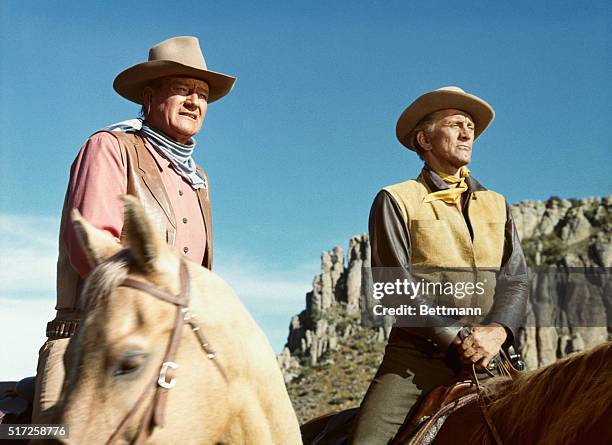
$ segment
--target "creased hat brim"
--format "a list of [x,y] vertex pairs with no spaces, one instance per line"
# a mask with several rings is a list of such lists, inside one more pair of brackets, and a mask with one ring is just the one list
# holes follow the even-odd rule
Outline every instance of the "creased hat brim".
[[151,81],[158,78],[169,76],[184,76],[204,80],[209,85],[209,94],[208,103],[211,103],[227,95],[231,90],[237,78],[217,72],[190,67],[177,62],[165,60],[155,60],[141,63],[133,66],[119,73],[113,83],[113,87],[118,94],[131,101],[142,105],[143,101],[142,94],[144,87]]
[[494,119],[495,113],[492,107],[484,100],[474,95],[462,91],[446,90],[441,89],[430,92],[423,95],[418,98],[404,110],[397,122],[396,129],[396,135],[399,141],[407,148],[414,151],[412,136],[412,132],[419,122],[428,115],[433,112],[445,109],[457,109],[468,113],[473,119],[475,125],[474,140],[480,135]]

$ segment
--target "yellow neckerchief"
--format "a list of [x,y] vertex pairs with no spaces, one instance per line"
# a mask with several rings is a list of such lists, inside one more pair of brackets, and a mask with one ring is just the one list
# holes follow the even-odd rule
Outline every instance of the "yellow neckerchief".
[[[441,200],[449,204],[455,204],[460,197],[462,193],[468,189],[465,179],[471,174],[467,167],[461,167],[460,172],[460,176],[459,178],[454,175],[451,175],[436,171],[442,180],[451,186],[450,188],[430,193],[423,199],[425,203],[437,200]],[[452,187],[453,184],[457,184],[456,187]]]

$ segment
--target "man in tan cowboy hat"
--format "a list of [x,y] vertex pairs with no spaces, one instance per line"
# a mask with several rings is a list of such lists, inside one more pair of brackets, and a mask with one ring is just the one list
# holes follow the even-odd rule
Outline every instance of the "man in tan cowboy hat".
[[371,209],[369,225],[373,282],[406,281],[422,287],[402,295],[395,291],[395,307],[388,305],[386,314],[379,308],[376,315],[397,315],[398,302],[412,308],[395,319],[382,363],[363,400],[352,440],[353,444],[387,444],[414,412],[418,400],[433,388],[448,382],[473,365],[479,373],[485,373],[493,357],[504,347],[511,345],[524,315],[528,293],[526,264],[508,204],[502,196],[484,187],[470,173],[466,166],[471,160],[474,141],[494,119],[494,110],[487,102],[456,87],[446,87],[422,95],[406,108],[397,122],[396,134],[402,145],[418,154],[425,164],[417,179],[386,187],[377,194]]
[[174,37],[150,48],[148,61],[133,66],[118,74],[113,84],[115,91],[125,98],[142,106],[142,118],[121,122],[93,134],[84,144],[71,167],[69,182],[62,213],[57,271],[57,317],[47,325],[47,340],[39,352],[33,418],[34,422],[44,420],[41,414],[58,400],[64,376],[63,356],[68,343],[78,326],[81,315],[79,296],[84,279],[92,269],[82,251],[69,217],[71,209],[77,208],[86,219],[118,242],[122,239],[123,211],[119,196],[127,193],[138,197],[157,229],[176,250],[207,268],[211,268],[213,255],[209,178],[195,163],[192,156],[196,143],[193,137],[200,131],[209,104],[229,94],[236,78],[208,70],[197,37]]

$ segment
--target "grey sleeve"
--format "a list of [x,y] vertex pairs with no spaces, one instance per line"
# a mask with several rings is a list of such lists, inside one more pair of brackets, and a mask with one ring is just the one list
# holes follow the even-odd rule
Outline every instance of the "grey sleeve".
[[506,202],[506,219],[504,252],[501,269],[498,273],[493,306],[486,317],[485,322],[496,322],[505,327],[509,335],[504,345],[511,345],[516,337],[518,329],[524,321],[529,293],[528,274],[526,262],[512,215],[510,206]]

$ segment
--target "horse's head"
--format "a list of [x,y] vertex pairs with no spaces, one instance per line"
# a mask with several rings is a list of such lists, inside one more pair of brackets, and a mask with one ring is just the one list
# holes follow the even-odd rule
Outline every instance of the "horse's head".
[[60,402],[55,407],[56,416],[48,422],[67,424],[70,429],[69,443],[132,443],[140,436],[149,443],[251,443],[255,440],[267,443],[300,443],[298,425],[273,353],[265,337],[228,285],[213,273],[175,253],[155,231],[138,200],[124,196],[125,215],[123,231],[124,246],[84,221],[76,211],[73,216],[75,227],[81,238],[83,250],[95,267],[87,279],[80,300],[83,316],[79,330],[70,343],[65,357],[66,375]]
[[[179,339],[190,330],[184,329],[182,309],[187,307],[185,291],[192,287],[192,299],[200,300],[201,285],[193,284],[206,278],[206,271],[174,253],[154,230],[137,200],[129,196],[123,198],[125,208],[124,235],[126,245],[122,247],[112,238],[84,221],[75,210],[73,217],[75,227],[81,239],[84,252],[95,267],[86,281],[80,300],[83,317],[80,329],[71,342],[65,357],[66,373],[62,399],[57,408],[58,422],[68,424],[71,429],[71,443],[97,443],[106,441],[121,428],[116,438],[133,437],[144,423],[147,409],[153,409],[159,425],[165,406],[160,409],[158,399],[166,396],[159,391],[157,381],[163,366],[165,373],[172,374],[176,363],[185,368],[181,370],[184,388],[196,372],[214,388],[224,384],[223,375],[217,367],[206,362],[206,354],[201,351],[194,335],[185,341],[178,359],[176,351],[166,360],[172,334],[176,328]],[[174,409],[191,410],[189,406],[181,407],[177,404],[188,402],[175,398]],[[167,386],[175,385],[172,376],[167,376]],[[175,430],[180,436],[180,421]],[[200,407],[194,402],[193,410]],[[162,365],[166,361],[173,363]]]

